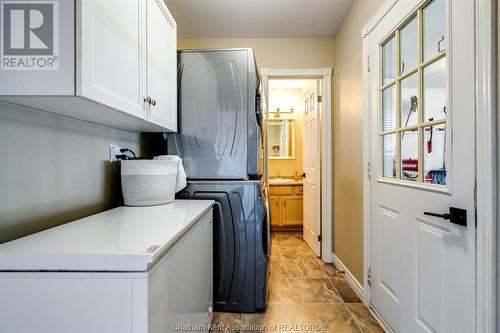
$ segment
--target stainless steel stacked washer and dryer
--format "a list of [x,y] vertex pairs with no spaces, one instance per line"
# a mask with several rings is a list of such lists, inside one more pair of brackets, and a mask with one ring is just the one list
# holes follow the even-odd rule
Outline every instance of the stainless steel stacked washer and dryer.
[[259,89],[260,85],[253,49],[218,49],[214,50],[184,50],[178,52],[178,106],[179,116],[178,133],[168,135],[168,153],[182,156],[188,179],[188,186],[177,196],[186,199],[212,199],[217,202],[214,215],[214,311],[253,312],[265,309],[267,297],[268,262],[271,248],[267,193],[263,179],[265,153],[262,127],[263,119]]

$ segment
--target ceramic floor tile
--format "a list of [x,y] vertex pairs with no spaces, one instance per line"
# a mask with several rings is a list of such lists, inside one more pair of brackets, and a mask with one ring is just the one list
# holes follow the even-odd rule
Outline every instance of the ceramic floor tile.
[[287,277],[286,274],[285,265],[283,261],[275,261],[271,263],[270,267],[270,271],[269,278],[274,278],[283,279]]
[[239,313],[228,313],[216,312],[213,315],[212,328],[211,332],[240,332],[239,327],[240,329],[242,315]]
[[320,305],[310,304],[308,305],[297,305],[296,308],[298,327],[304,326],[315,331],[338,333],[362,333],[358,325],[344,304],[322,304]]
[[384,332],[362,303],[349,303],[359,301],[353,290],[349,287],[343,275],[331,264],[325,264],[322,260],[318,259],[302,238],[302,232],[273,232],[270,271],[270,277],[268,281],[268,305],[264,313],[249,314],[215,313],[213,324],[219,324],[213,332],[231,332],[240,333],[263,332],[311,332],[313,328],[317,332],[350,333],[376,333]]
[[328,277],[335,277],[341,274],[336,268],[333,264],[323,262],[319,257],[318,260],[319,263],[322,267]]
[[349,285],[345,279],[340,273],[338,276],[331,278],[330,279],[338,293],[339,293],[342,299],[345,303],[361,303],[361,301],[357,295],[354,291]]
[[342,299],[338,294],[330,280],[326,278],[309,278],[305,279],[289,279],[289,284],[292,294],[293,301],[297,304],[322,303],[342,303]]
[[279,247],[272,247],[271,252],[271,256],[270,258],[271,262],[277,261],[281,261],[283,259],[281,253],[281,251]]
[[352,304],[346,304],[346,305],[353,316],[364,333],[384,333],[384,331],[375,319],[370,312],[363,304],[359,303],[354,303]]
[[288,278],[323,278],[327,276],[324,271],[316,259],[306,259],[304,260],[300,259],[297,260],[288,260],[284,262],[284,265]]
[[272,233],[279,239],[298,238],[302,239],[303,233],[302,231],[276,231]]
[[278,239],[278,246],[281,248],[292,248],[296,247],[307,248],[307,243],[301,239],[297,238],[288,238],[284,239]]
[[316,259],[316,255],[313,253],[311,249],[307,248],[302,248],[297,247],[293,248],[287,248],[285,249],[281,248],[281,254],[284,259]]
[[289,287],[288,280],[282,279],[270,278],[268,281],[268,305],[287,304],[293,304],[293,302],[290,288]]
[[297,315],[294,305],[269,305],[264,313],[246,314],[242,314],[242,325],[244,325],[245,332],[267,332],[271,331],[275,332],[284,331],[291,331],[284,328],[295,324]]

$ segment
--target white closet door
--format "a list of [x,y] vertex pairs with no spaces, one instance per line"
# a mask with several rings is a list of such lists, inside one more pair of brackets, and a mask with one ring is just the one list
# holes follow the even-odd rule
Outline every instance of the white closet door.
[[320,108],[322,103],[313,102],[321,92],[321,88],[318,82],[318,88],[316,92],[309,102],[309,110],[306,110],[304,117],[304,168],[305,176],[303,182],[304,211],[303,234],[304,239],[318,257],[321,257],[321,244],[318,237],[321,233],[321,218],[320,214],[321,182],[321,160],[320,153],[321,149],[320,130]]

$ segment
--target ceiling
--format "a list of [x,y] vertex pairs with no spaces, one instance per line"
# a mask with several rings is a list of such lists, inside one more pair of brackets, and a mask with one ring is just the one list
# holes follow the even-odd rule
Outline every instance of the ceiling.
[[321,38],[334,37],[335,31],[352,4],[354,0],[164,0],[172,13],[178,24],[179,37],[186,38]]

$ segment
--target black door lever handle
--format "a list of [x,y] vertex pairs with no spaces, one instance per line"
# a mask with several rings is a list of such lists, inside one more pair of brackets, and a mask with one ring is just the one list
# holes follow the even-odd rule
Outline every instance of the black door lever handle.
[[452,207],[449,208],[449,213],[444,213],[442,214],[430,212],[424,212],[424,215],[432,216],[441,218],[446,220],[450,220],[450,222],[459,225],[463,226],[467,226],[467,210],[458,208]]
[[451,214],[447,213],[441,214],[429,212],[424,212],[424,215],[432,216],[442,218],[446,220],[451,220]]

